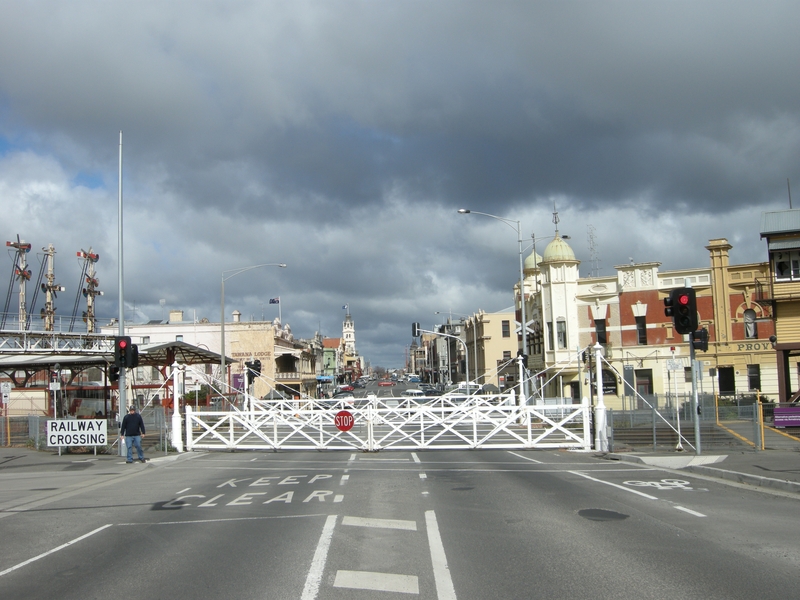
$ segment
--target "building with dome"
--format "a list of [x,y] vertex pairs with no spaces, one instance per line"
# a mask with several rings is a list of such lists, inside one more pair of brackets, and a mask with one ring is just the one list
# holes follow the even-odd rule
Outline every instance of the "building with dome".
[[758,282],[769,280],[769,263],[730,265],[729,259],[730,244],[724,239],[709,240],[709,267],[660,272],[660,262],[636,262],[615,266],[615,274],[603,277],[580,277],[576,254],[557,229],[541,256],[534,250],[524,261],[524,295],[520,294],[519,283],[514,287],[517,322],[520,318],[523,297],[527,322],[527,368],[534,382],[529,391],[536,398],[567,398],[579,403],[582,396],[593,396],[596,392],[587,371],[593,368],[593,351],[585,352],[599,343],[609,364],[603,368],[603,390],[610,408],[647,408],[637,393],[663,407],[671,395],[683,396],[691,391],[691,367],[688,337],[675,333],[671,317],[665,316],[663,299],[674,289],[689,283],[696,291],[700,326],[709,330],[708,352],[696,352],[701,368],[699,391],[724,396],[747,394],[776,398],[778,391],[778,371],[770,338],[775,332],[771,304],[758,298]]

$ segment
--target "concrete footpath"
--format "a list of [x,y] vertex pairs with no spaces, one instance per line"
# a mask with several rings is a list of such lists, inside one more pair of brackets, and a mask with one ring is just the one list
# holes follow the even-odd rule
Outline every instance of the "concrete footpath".
[[790,450],[769,450],[759,451],[749,450],[721,453],[711,452],[697,456],[693,453],[609,453],[604,455],[605,459],[639,463],[653,466],[681,470],[702,475],[764,488],[796,493],[800,496],[800,449]]

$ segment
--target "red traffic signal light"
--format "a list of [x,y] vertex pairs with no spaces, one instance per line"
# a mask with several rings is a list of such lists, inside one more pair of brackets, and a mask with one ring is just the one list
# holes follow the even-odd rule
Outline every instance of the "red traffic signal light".
[[138,366],[138,345],[132,344],[130,336],[118,336],[114,338],[114,364],[120,368],[132,368]]
[[674,326],[677,333],[682,334],[688,334],[697,330],[699,323],[697,314],[696,297],[696,293],[694,289],[690,288],[677,288],[672,290],[670,296],[664,299],[665,309],[665,315],[672,317]]
[[131,338],[128,336],[118,336],[114,338],[114,364],[121,369],[127,366],[126,361],[127,356],[130,351],[131,343]]

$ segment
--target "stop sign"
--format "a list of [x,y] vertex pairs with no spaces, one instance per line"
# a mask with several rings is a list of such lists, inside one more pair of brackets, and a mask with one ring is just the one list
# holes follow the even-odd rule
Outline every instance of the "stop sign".
[[342,410],[335,415],[334,422],[337,428],[341,431],[349,431],[353,427],[354,423],[354,418],[352,414],[348,411]]

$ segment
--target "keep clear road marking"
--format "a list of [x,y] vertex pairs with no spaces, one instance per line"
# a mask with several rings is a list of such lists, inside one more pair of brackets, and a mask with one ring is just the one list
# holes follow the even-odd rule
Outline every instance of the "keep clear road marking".
[[542,462],[516,453],[514,452],[509,451],[509,454],[513,455],[520,458],[539,464],[543,464]]
[[111,526],[111,524],[107,524],[64,544],[25,561],[5,570],[0,573],[0,577],[5,575],[13,571],[36,561],[85,539]]
[[[626,487],[618,484],[597,479],[583,473],[576,471],[569,471],[569,473],[583,477],[590,480],[608,485],[652,500],[659,500],[659,498]],[[681,506],[673,505],[676,509],[698,517],[706,517],[707,515]]]

